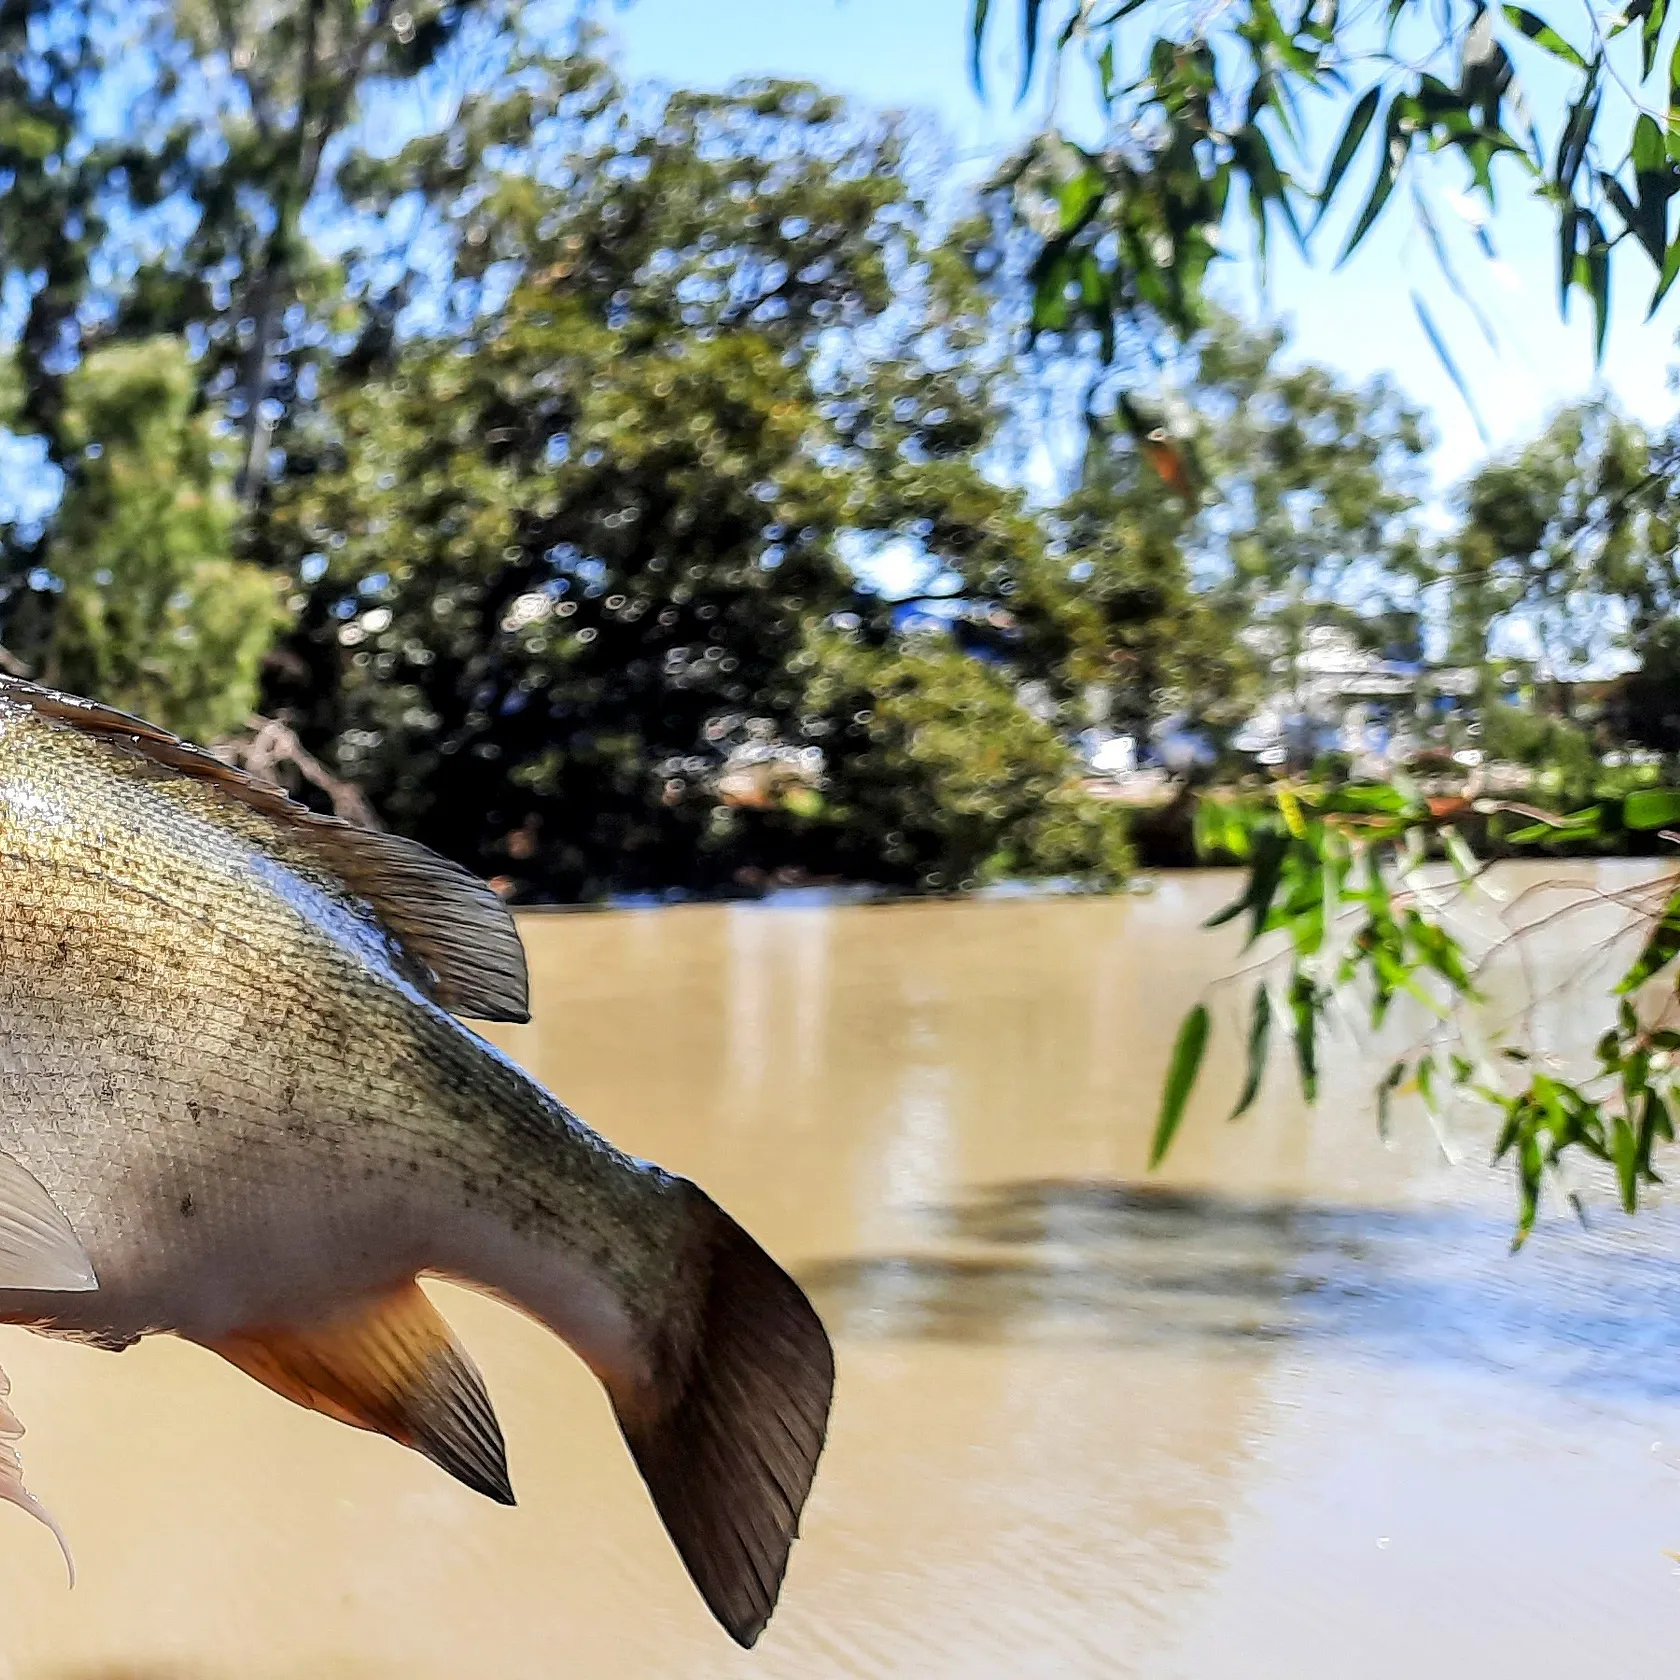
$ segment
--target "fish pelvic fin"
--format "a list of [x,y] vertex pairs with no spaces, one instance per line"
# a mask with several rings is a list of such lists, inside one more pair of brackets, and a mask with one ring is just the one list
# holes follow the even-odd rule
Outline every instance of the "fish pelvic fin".
[[772,1614],[825,1437],[834,1379],[833,1351],[822,1323],[799,1286],[726,1214],[702,1197],[713,1230],[700,1301],[669,1334],[653,1380],[632,1393],[607,1380],[620,1427],[670,1537],[712,1614],[742,1647],[752,1647]]
[[90,1258],[68,1220],[44,1186],[14,1157],[0,1150],[0,1287],[53,1292],[83,1292],[97,1289],[98,1284]]
[[416,1281],[411,1281],[343,1316],[317,1326],[246,1326],[204,1344],[267,1387],[300,1405],[392,1439],[421,1453],[467,1486],[504,1505],[514,1504],[501,1430],[479,1372]]

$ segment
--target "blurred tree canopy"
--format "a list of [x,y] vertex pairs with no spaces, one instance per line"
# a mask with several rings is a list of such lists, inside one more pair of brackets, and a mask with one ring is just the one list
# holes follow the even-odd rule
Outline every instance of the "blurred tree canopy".
[[[267,445],[277,421],[345,321],[343,274],[306,235],[304,222],[337,202],[329,157],[371,90],[388,98],[420,77],[467,32],[506,26],[495,5],[417,0],[263,0],[19,0],[0,9],[0,281],[13,360],[8,422],[63,488],[54,517],[19,506],[0,528],[0,634],[16,658],[127,703],[144,704],[176,728],[215,733],[250,710],[254,666],[275,626],[269,584],[232,565],[267,477]],[[152,496],[146,479],[172,462],[185,475],[178,500]],[[101,532],[123,564],[84,563],[88,534]],[[117,459],[98,465],[109,423]]]
[[[321,399],[285,436],[286,460],[261,541],[299,579],[300,622],[277,693],[304,732],[396,822],[523,890],[587,897],[611,887],[717,886],[783,868],[849,869],[910,885],[951,885],[1014,865],[1114,880],[1121,855],[1116,812],[1091,810],[1087,844],[1037,856],[1014,835],[1019,801],[978,797],[959,872],[944,837],[905,818],[860,849],[840,790],[850,737],[811,708],[811,649],[844,640],[852,672],[891,671],[899,654],[890,608],[862,584],[847,555],[897,541],[977,580],[1000,603],[1019,591],[1046,615],[1069,611],[1067,579],[1020,493],[989,480],[978,463],[1003,420],[1006,359],[987,355],[985,302],[936,232],[902,165],[907,138],[894,123],[860,117],[807,87],[767,85],[724,96],[676,95],[647,109],[600,64],[584,58],[521,64],[509,92],[473,106],[457,134],[355,166],[360,201],[377,209],[423,189],[455,270],[436,324],[323,381]],[[995,679],[930,695],[927,722],[973,709],[968,752],[1031,758],[986,774],[1078,800],[1071,752],[1049,731],[991,738],[986,708],[1017,707],[1011,686]],[[962,772],[911,753],[874,773],[878,809],[940,802],[931,784]],[[547,135],[539,155],[505,141],[515,131]]]
[[220,460],[207,415],[196,410],[194,374],[181,341],[166,337],[110,344],[90,353],[66,379],[62,430],[85,458],[66,488],[55,526],[55,584],[60,594],[40,669],[43,680],[173,724],[194,739],[213,740],[243,727],[257,704],[261,664],[282,622],[279,579],[258,566],[232,557],[236,510],[230,473]]
[[1014,238],[951,173],[936,134],[801,85],[751,84],[717,95],[627,87],[583,32],[536,41],[513,8],[223,0],[120,8],[58,0],[24,7],[18,78],[0,87],[0,216],[29,209],[0,249],[14,307],[8,425],[59,487],[47,512],[20,502],[0,528],[0,639],[30,669],[206,738],[236,734],[255,710],[283,721],[328,776],[349,778],[388,820],[529,897],[589,898],[612,890],[729,890],[782,876],[851,876],[934,890],[1019,873],[1115,882],[1126,860],[1118,810],[1088,797],[1070,740],[1091,723],[1145,733],[1164,712],[1235,722],[1276,659],[1251,632],[1346,619],[1379,640],[1414,571],[1418,420],[1389,391],[1352,391],[1321,370],[1286,367],[1281,340],[1212,317],[1164,370],[1152,395],[1177,440],[1164,461],[1138,397],[1131,427],[1089,436],[1071,474],[1027,473],[1044,365],[1021,339]]
[[1459,653],[1468,660],[1484,658],[1500,626],[1518,616],[1557,670],[1578,667],[1612,647],[1643,660],[1680,608],[1680,509],[1674,501],[1677,485],[1663,458],[1668,446],[1604,402],[1562,409],[1532,441],[1486,462],[1460,490],[1461,521],[1447,578],[1453,594],[1452,628]]
[[[1077,485],[1057,512],[1063,548],[1092,568],[1081,594],[1089,609],[1104,614],[1102,638],[1117,659],[1153,662],[1122,701],[1123,715],[1140,720],[1165,702],[1197,718],[1235,720],[1276,673],[1292,681],[1311,627],[1339,625],[1382,653],[1418,658],[1417,597],[1439,564],[1421,523],[1430,433],[1422,416],[1385,381],[1357,389],[1319,366],[1289,366],[1283,332],[1249,329],[1217,310],[1175,360],[1172,376],[1157,383],[1153,413],[1133,415],[1134,427],[1091,431]],[[1164,494],[1163,467],[1147,446],[1153,430],[1171,435],[1176,460],[1164,470],[1193,475],[1191,495]],[[1140,567],[1154,578],[1160,601],[1133,650],[1126,643],[1138,624],[1133,590]]]

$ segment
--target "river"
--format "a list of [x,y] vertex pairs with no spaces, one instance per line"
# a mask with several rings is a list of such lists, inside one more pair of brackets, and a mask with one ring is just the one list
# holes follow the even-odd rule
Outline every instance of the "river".
[[[833,1429],[777,1616],[755,1653],[737,1652],[707,1617],[661,1531],[594,1382],[562,1345],[500,1305],[440,1286],[435,1291],[484,1371],[506,1431],[519,1508],[493,1507],[398,1447],[293,1408],[205,1353],[158,1338],[119,1357],[0,1330],[32,1483],[69,1532],[82,1580],[71,1593],[48,1535],[0,1506],[0,1680],[207,1680],[240,1677],[1155,1676],[1203,1680],[1395,1680],[1673,1673],[1680,1642],[1680,1225],[1663,1207],[1631,1225],[1607,1207],[1586,1231],[1550,1218],[1523,1255],[1507,1255],[1513,1196],[1474,1135],[1452,1168],[1420,1114],[1403,1112],[1386,1147],[1369,1111],[1370,1061],[1333,1057],[1323,1104],[1304,1114],[1281,1073],[1247,1119],[1226,1125],[1239,1027],[1222,1019],[1212,1084],[1162,1175],[1143,1171],[1158,1084],[1177,1018],[1234,947],[1197,929],[1230,880],[1166,876],[1149,897],[837,908],[699,908],[525,918],[536,1019],[496,1039],[615,1141],[698,1179],[803,1280],[833,1330],[840,1368]],[[1571,934],[1545,960],[1567,974],[1588,952]]]

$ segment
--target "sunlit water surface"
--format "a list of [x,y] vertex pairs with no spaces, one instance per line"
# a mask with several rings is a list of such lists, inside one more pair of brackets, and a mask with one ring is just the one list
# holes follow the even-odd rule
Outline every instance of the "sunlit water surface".
[[[497,1039],[617,1142],[698,1179],[804,1280],[835,1334],[840,1376],[832,1433],[777,1617],[755,1653],[738,1653],[709,1620],[660,1529],[593,1381],[562,1345],[495,1303],[437,1291],[487,1376],[507,1433],[519,1509],[497,1509],[398,1447],[292,1408],[208,1355],[161,1339],[118,1357],[0,1331],[33,1483],[65,1522],[82,1576],[73,1594],[46,1533],[0,1506],[0,1677],[385,1676],[1164,1676],[1346,1680],[1680,1673],[1680,1225],[1661,1210],[1632,1226],[1607,1209],[1587,1233],[1550,1218],[1523,1256],[1508,1257],[1511,1193],[1471,1129],[1464,1166],[1447,1167],[1422,1116],[1403,1110],[1385,1149],[1366,1096],[1376,1051],[1335,1055],[1320,1110],[1303,1116],[1277,1064],[1271,1094],[1237,1127],[1226,1126],[1241,1030],[1232,997],[1210,1090],[1158,1178],[1143,1171],[1158,1082],[1180,1013],[1235,949],[1196,928],[1229,879],[1167,878],[1153,897],[825,909],[708,908],[527,918],[537,1019]],[[1539,989],[1585,966],[1595,935],[1548,933]],[[1559,1035],[1593,1026],[1565,994],[1541,1024]]]

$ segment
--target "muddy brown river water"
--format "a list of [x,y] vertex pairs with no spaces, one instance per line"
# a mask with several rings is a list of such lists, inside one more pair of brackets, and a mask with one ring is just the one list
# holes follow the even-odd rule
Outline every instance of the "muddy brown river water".
[[[294,1409],[204,1353],[158,1339],[118,1357],[0,1330],[32,1483],[65,1523],[82,1577],[73,1593],[45,1531],[0,1507],[0,1680],[212,1680],[224,1677],[1154,1676],[1209,1680],[1680,1674],[1680,1223],[1661,1207],[1633,1226],[1606,1210],[1585,1234],[1553,1218],[1521,1257],[1507,1257],[1511,1194],[1472,1135],[1461,1167],[1446,1166],[1422,1117],[1402,1114],[1390,1147],[1377,1140],[1358,1055],[1343,1051],[1311,1116],[1278,1089],[1236,1128],[1222,1120],[1236,1076],[1225,1055],[1165,1174],[1143,1172],[1158,1082],[1178,1016],[1232,949],[1195,929],[1230,881],[1166,877],[1150,897],[849,908],[706,908],[527,918],[536,1020],[497,1039],[614,1140],[699,1179],[803,1279],[834,1331],[841,1371],[832,1433],[778,1615],[755,1653],[738,1653],[708,1619],[657,1524],[594,1382],[562,1346],[496,1303],[438,1289],[497,1399],[520,1507],[495,1508],[398,1447]],[[1583,964],[1590,943],[1576,932],[1549,947],[1549,973]]]

